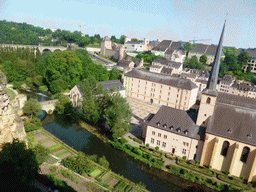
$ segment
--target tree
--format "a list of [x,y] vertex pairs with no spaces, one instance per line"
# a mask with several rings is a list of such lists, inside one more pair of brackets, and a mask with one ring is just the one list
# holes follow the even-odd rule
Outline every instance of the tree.
[[111,36],[111,41],[113,42],[117,42],[117,40],[115,36]]
[[42,108],[41,104],[35,99],[31,98],[27,101],[26,101],[24,106],[22,110],[23,110],[23,113],[29,116],[31,116],[29,122],[32,118],[33,114],[41,112]]
[[189,43],[191,42],[188,42],[184,43],[183,47],[184,45],[184,50],[186,54],[186,57],[188,57],[189,51],[196,45],[194,44]]
[[207,62],[207,57],[204,53],[200,58],[199,61],[204,64]]
[[132,38],[131,41],[134,42],[139,42],[139,39],[135,38]]
[[35,174],[39,169],[39,165],[34,152],[30,149],[26,149],[25,143],[20,141],[17,139],[13,139],[13,141],[9,143],[3,143],[2,150],[0,154],[0,181],[1,185],[0,187],[1,191],[22,191],[32,191],[27,189],[33,189],[32,183],[34,179]]
[[119,79],[118,78],[120,74],[120,71],[115,67],[113,68],[109,71],[109,80]]
[[64,114],[65,112],[65,104],[70,102],[71,104],[71,102],[68,96],[66,95],[60,94],[60,95],[59,99],[55,106],[55,111],[59,114]]
[[241,51],[239,55],[237,57],[238,65],[242,68],[248,64],[248,60],[252,59],[251,58],[248,54],[249,53],[245,51]]
[[237,49],[233,47],[231,48],[224,48],[222,49],[224,54],[227,55],[229,54],[234,55],[240,50],[238,49]]
[[205,67],[200,63],[199,62],[197,56],[193,55],[195,56],[193,56],[190,58],[185,58],[184,65],[189,67],[190,68],[203,69],[204,71]]
[[119,42],[120,44],[124,44],[125,40],[125,35],[121,35],[120,38]]
[[39,164],[40,165],[44,162],[45,162],[47,158],[50,151],[45,147],[39,144],[37,145],[32,149],[34,153],[36,156],[37,161]]
[[113,94],[108,93],[105,97],[106,98],[105,115],[107,120],[107,124],[111,125],[110,126],[110,130],[113,134],[118,136],[119,137],[130,131],[131,127],[130,123],[132,115],[132,111],[129,104],[125,98],[123,98],[118,92],[116,93],[111,93]]

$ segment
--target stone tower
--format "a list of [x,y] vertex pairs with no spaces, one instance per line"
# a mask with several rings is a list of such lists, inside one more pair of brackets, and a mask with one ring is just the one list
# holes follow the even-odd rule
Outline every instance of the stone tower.
[[125,57],[124,48],[123,46],[120,46],[119,52],[119,56],[118,61],[119,61]]
[[112,42],[108,36],[106,36],[102,39],[101,46],[101,51],[102,55],[105,55],[106,49],[112,49]]
[[213,114],[214,109],[218,93],[216,89],[217,82],[218,78],[219,69],[221,57],[223,40],[224,36],[225,25],[226,21],[225,20],[222,32],[220,38],[218,46],[216,51],[212,69],[212,72],[209,77],[206,88],[203,90],[197,120],[196,124],[199,126],[201,126],[206,127],[207,125],[208,118]]

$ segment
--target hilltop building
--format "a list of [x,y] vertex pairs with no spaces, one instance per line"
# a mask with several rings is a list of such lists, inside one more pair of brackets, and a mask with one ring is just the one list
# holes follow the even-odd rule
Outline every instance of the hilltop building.
[[[252,59],[248,61],[248,65],[246,66],[244,66],[245,71],[249,65],[251,68],[251,72],[256,73],[256,49],[243,49],[240,51],[246,51],[248,54]],[[237,53],[237,56],[239,53],[241,52]]]

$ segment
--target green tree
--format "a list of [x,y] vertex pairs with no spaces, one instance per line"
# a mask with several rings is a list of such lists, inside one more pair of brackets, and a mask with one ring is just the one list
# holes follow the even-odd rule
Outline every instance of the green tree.
[[115,36],[111,36],[111,41],[113,42],[117,42],[117,40]]
[[23,113],[29,116],[31,116],[29,122],[32,118],[33,114],[41,112],[42,108],[41,104],[35,99],[31,98],[27,101],[26,101],[24,106],[22,110],[23,110]]
[[247,54],[249,53],[245,51],[241,51],[239,55],[237,57],[238,65],[242,68],[248,64],[248,60],[251,60],[251,57]]
[[206,69],[205,68],[201,63],[199,63],[197,56],[193,55],[195,56],[193,56],[190,58],[185,58],[184,65],[190,68],[202,69]]
[[66,95],[60,94],[59,99],[55,106],[55,111],[59,114],[64,114],[65,112],[65,104],[70,102],[71,104],[71,102],[68,96]]
[[13,139],[12,143],[3,143],[2,150],[0,154],[0,181],[1,185],[0,187],[1,191],[22,191],[30,191],[33,189],[32,182],[33,182],[35,173],[39,170],[39,165],[33,150],[29,149],[26,149],[26,146],[24,142],[21,142],[17,139]]
[[109,71],[109,80],[111,80],[118,79],[118,78],[120,75],[120,71],[115,67],[113,68]]
[[110,126],[110,130],[113,134],[118,136],[119,137],[130,131],[131,127],[130,123],[132,115],[132,111],[129,104],[125,98],[123,98],[118,92],[116,93],[104,93],[108,95],[105,96],[106,99],[105,114],[107,120],[107,124]]
[[200,58],[199,61],[204,64],[207,62],[207,57],[204,53]]
[[32,149],[34,153],[36,156],[37,161],[39,164],[40,165],[44,162],[45,162],[47,158],[50,151],[45,147],[39,144],[37,145]]
[[238,49],[237,49],[233,47],[231,48],[224,48],[222,49],[224,54],[227,55],[234,55],[240,50]]
[[124,44],[125,39],[125,35],[121,35],[119,41],[120,44]]
[[189,51],[196,45],[189,42],[187,42],[185,43],[184,43],[183,47],[184,45],[184,50],[186,54],[186,57],[188,57]]

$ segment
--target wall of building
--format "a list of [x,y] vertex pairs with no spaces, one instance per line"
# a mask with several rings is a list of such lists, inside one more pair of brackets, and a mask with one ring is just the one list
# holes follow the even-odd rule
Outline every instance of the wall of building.
[[[246,180],[250,177],[251,181],[256,179],[256,176],[255,167],[252,165],[255,164],[255,157],[256,147],[254,146],[233,140],[217,136],[207,133],[206,132],[206,137],[207,139],[204,147],[207,149],[205,154],[203,154],[205,157],[205,161],[204,159],[203,165],[210,165],[211,163],[212,168],[221,171],[230,171],[230,174],[234,176],[239,177],[244,176]],[[250,152],[246,162],[245,163],[240,160],[242,152],[242,151],[244,147],[248,147],[250,148]],[[224,141],[229,141],[230,145],[228,149],[227,156],[225,156],[221,155],[221,152]]]
[[[167,131],[156,128],[149,126],[147,126],[146,136],[145,141],[145,143],[148,143],[151,147],[155,148],[158,145],[159,149],[165,152],[169,153],[173,153],[178,156],[185,156],[189,159],[195,159],[193,158],[199,159],[201,155],[197,155],[195,154],[200,154],[201,147],[202,145],[198,140],[187,137]],[[199,147],[199,142],[200,144],[200,148]]]
[[133,78],[125,76],[124,86],[125,86],[127,96],[132,97],[148,102],[152,102],[156,104],[162,105],[166,105],[171,107],[184,110],[188,110],[196,101],[196,99],[198,88],[194,89],[191,93],[191,90],[185,90],[171,86],[153,82],[144,80],[142,79]]

